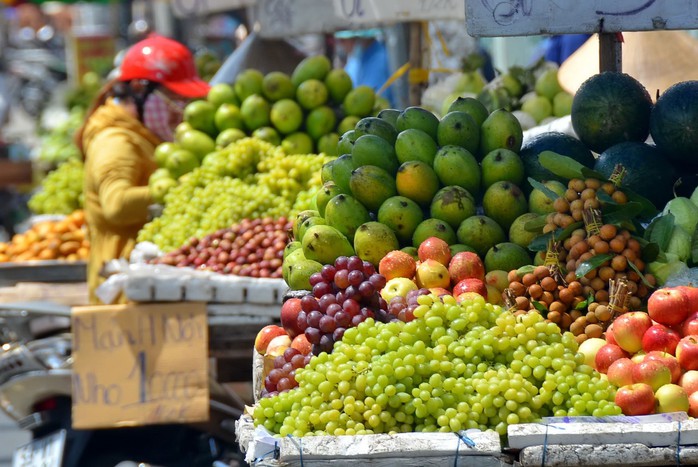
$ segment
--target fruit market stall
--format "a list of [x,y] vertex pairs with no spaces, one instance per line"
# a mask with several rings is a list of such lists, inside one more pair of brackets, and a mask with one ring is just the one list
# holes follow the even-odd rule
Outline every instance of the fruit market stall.
[[[522,124],[509,110],[489,108],[476,97],[458,97],[441,117],[423,108],[387,109],[361,118],[338,138],[337,157],[322,165],[322,183],[311,208],[292,216],[293,234],[282,259],[285,279],[291,290],[279,311],[280,324],[262,328],[255,346],[258,398],[237,423],[237,436],[252,465],[295,465],[328,462],[328,445],[336,462],[399,462],[431,465],[417,451],[417,440],[439,443],[439,436],[468,433],[469,439],[496,434],[502,456],[459,460],[466,443],[434,448],[442,463],[513,462],[523,465],[669,465],[695,463],[698,452],[698,389],[697,290],[692,279],[698,259],[692,248],[698,213],[694,184],[676,185],[682,175],[693,173],[697,107],[690,104],[698,83],[687,80],[662,90],[654,103],[645,85],[630,75],[612,71],[590,76],[574,94],[569,120],[575,135],[544,131],[524,142]],[[378,442],[403,439],[414,439],[414,448],[377,449]],[[641,29],[651,28],[635,16],[627,25]],[[476,453],[478,441],[465,452]]]

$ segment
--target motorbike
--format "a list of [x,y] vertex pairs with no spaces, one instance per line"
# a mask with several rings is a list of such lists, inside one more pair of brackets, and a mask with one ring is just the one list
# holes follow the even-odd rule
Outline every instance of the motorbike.
[[210,382],[210,422],[194,425],[176,424],[92,430],[73,429],[71,425],[71,383],[72,349],[70,307],[48,302],[27,302],[23,303],[0,304],[0,408],[16,422],[20,428],[31,432],[32,441],[16,450],[13,459],[13,467],[104,467],[133,464],[172,467],[224,466],[243,465],[242,456],[235,445],[234,422],[244,411],[244,400],[215,381]]

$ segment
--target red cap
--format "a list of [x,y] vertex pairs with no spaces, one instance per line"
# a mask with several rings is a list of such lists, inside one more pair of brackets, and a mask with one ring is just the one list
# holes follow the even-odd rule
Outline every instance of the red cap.
[[206,96],[211,86],[199,78],[195,65],[194,59],[188,48],[179,42],[159,35],[153,35],[131,46],[126,53],[120,66],[119,81],[129,81],[135,79],[144,79],[162,84],[168,89],[182,96],[189,98],[198,98]]

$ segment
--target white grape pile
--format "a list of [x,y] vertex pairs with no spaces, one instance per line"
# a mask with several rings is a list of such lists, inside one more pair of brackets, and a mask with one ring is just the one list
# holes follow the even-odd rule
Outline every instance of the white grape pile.
[[480,296],[459,303],[451,296],[422,295],[418,297],[419,306],[414,310],[415,319],[409,322],[395,321],[381,323],[368,319],[356,327],[346,329],[342,340],[335,343],[332,353],[322,352],[294,374],[299,387],[260,400],[253,412],[254,422],[281,436],[332,435],[358,435],[376,433],[421,432],[453,432],[473,428],[484,430],[492,429],[505,436],[509,424],[533,422],[545,416],[620,415],[620,409],[614,402],[615,390],[602,375],[583,363],[583,356],[577,353],[577,344],[572,333],[561,334],[558,325],[547,322],[538,312],[516,316],[500,307],[486,303]]
[[322,186],[320,175],[322,165],[332,158],[320,155],[286,155],[283,149],[256,138],[245,138],[225,148],[209,154],[204,158],[200,167],[180,178],[180,183],[169,191],[165,197],[165,207],[162,215],[149,223],[139,232],[138,241],[152,241],[164,251],[170,251],[181,246],[191,237],[201,237],[245,219],[291,217],[303,210],[311,208],[314,194]]
[[42,181],[38,191],[28,200],[28,206],[34,214],[62,214],[67,215],[83,207],[83,187],[84,171],[83,162],[79,159],[69,159],[59,165],[57,169],[50,172]]

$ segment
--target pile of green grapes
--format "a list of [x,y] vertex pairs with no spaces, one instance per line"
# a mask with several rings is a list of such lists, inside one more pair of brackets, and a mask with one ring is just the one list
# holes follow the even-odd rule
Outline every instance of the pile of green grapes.
[[253,412],[254,422],[281,436],[330,435],[358,435],[376,433],[421,432],[454,432],[472,428],[484,430],[491,429],[504,436],[510,424],[534,422],[546,416],[619,415],[621,410],[614,402],[615,390],[604,377],[585,364],[573,335],[569,332],[562,334],[556,324],[547,322],[537,312],[516,316],[498,306],[485,303],[482,297],[466,300],[459,304],[450,296],[423,295],[418,298],[420,305],[414,312],[416,319],[410,322],[379,323],[369,319],[355,328],[347,329],[342,340],[336,343],[331,354],[322,353],[312,358],[307,367],[296,370],[297,388],[260,400]]
[[28,206],[34,214],[68,214],[83,207],[83,188],[84,168],[81,159],[70,159],[59,165],[57,169],[49,173],[42,181],[38,191],[28,200]]
[[301,210],[311,209],[315,193],[322,185],[320,174],[322,165],[333,158],[327,156],[311,154],[305,155],[287,155],[281,148],[256,138],[245,138],[225,148],[207,155],[198,168],[180,178],[180,183],[169,191],[165,197],[165,207],[162,215],[149,223],[139,232],[138,241],[151,241],[164,251],[169,251],[179,247],[192,237],[201,237],[245,219],[292,217]]

